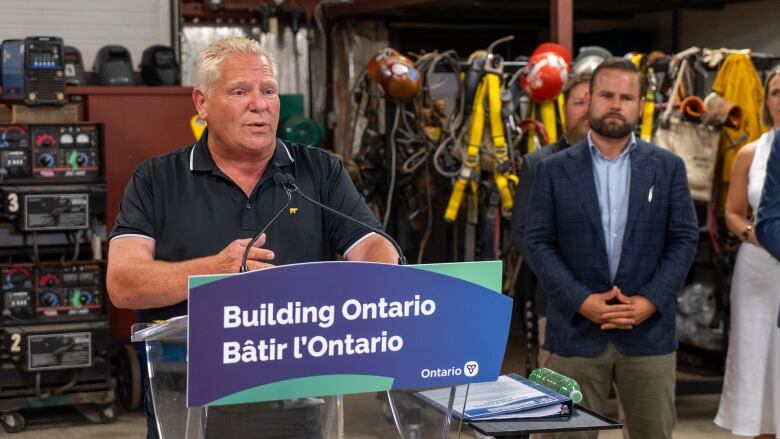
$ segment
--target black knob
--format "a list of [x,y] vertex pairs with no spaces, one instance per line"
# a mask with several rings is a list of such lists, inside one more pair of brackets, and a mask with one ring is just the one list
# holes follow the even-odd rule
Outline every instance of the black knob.
[[81,291],[79,294],[79,299],[82,305],[88,305],[92,304],[93,300],[92,294],[86,291]]
[[58,303],[58,298],[55,292],[46,292],[48,293],[44,293],[43,301],[46,306],[56,306],[60,303]]
[[79,166],[83,166],[88,164],[89,162],[89,156],[85,153],[79,153],[78,158],[77,156],[76,162]]
[[10,277],[10,283],[17,286],[21,285],[27,280],[28,276],[24,273],[20,272],[15,272],[17,273],[13,273]]
[[55,165],[55,161],[54,157],[50,154],[46,153],[47,154],[42,154],[40,157],[40,164],[46,167],[52,167]]

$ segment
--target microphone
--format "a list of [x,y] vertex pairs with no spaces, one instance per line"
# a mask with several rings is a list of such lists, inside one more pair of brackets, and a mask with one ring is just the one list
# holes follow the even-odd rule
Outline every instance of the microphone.
[[287,173],[283,175],[284,181],[280,184],[289,192],[294,192],[300,195],[309,202],[327,211],[359,225],[371,231],[380,235],[389,241],[395,248],[399,255],[398,265],[406,265],[407,261],[403,253],[399,244],[388,234],[384,231],[332,208],[313,199],[301,191],[295,183],[295,179],[291,174]]
[[287,196],[287,201],[275,214],[271,219],[249,242],[243,254],[239,273],[243,273],[248,271],[247,262],[249,251],[259,238],[266,230],[281,214],[288,206],[292,200],[291,189],[286,185],[287,177],[283,174],[278,172],[273,175],[273,180],[275,184],[283,189]]

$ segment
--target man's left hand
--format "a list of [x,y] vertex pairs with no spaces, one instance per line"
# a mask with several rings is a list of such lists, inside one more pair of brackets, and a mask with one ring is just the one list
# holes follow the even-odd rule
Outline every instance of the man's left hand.
[[[631,304],[634,306],[633,311],[634,327],[639,325],[652,316],[657,310],[654,304],[648,299],[641,295],[626,296],[621,292],[619,290],[617,299],[621,303]],[[620,325],[611,321],[612,317],[609,313],[605,313],[602,317],[607,321],[601,325],[601,330],[624,329]],[[620,317],[624,317],[622,314]]]

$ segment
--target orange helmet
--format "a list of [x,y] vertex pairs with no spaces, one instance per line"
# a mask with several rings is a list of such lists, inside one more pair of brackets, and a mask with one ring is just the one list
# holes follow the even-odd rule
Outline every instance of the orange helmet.
[[369,63],[367,70],[369,76],[377,83],[387,97],[400,101],[408,101],[415,98],[419,93],[422,87],[422,76],[414,66],[412,61],[391,48],[387,48],[380,51]]
[[556,53],[550,52],[543,52],[531,56],[524,70],[524,75],[521,76],[521,87],[526,95],[534,101],[539,102],[547,101],[552,99],[560,93],[569,75],[569,65],[563,57]]
[[399,56],[400,54],[392,48],[386,48],[378,51],[375,55],[369,62],[367,69],[367,74],[373,81],[377,81],[377,73],[379,68],[379,64],[387,60],[391,56]]

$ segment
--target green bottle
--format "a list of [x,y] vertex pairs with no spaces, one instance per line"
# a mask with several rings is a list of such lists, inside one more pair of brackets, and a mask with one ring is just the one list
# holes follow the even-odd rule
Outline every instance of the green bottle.
[[573,379],[547,368],[537,368],[530,373],[529,380],[570,398],[575,403],[579,403],[582,399],[582,394],[578,383]]

